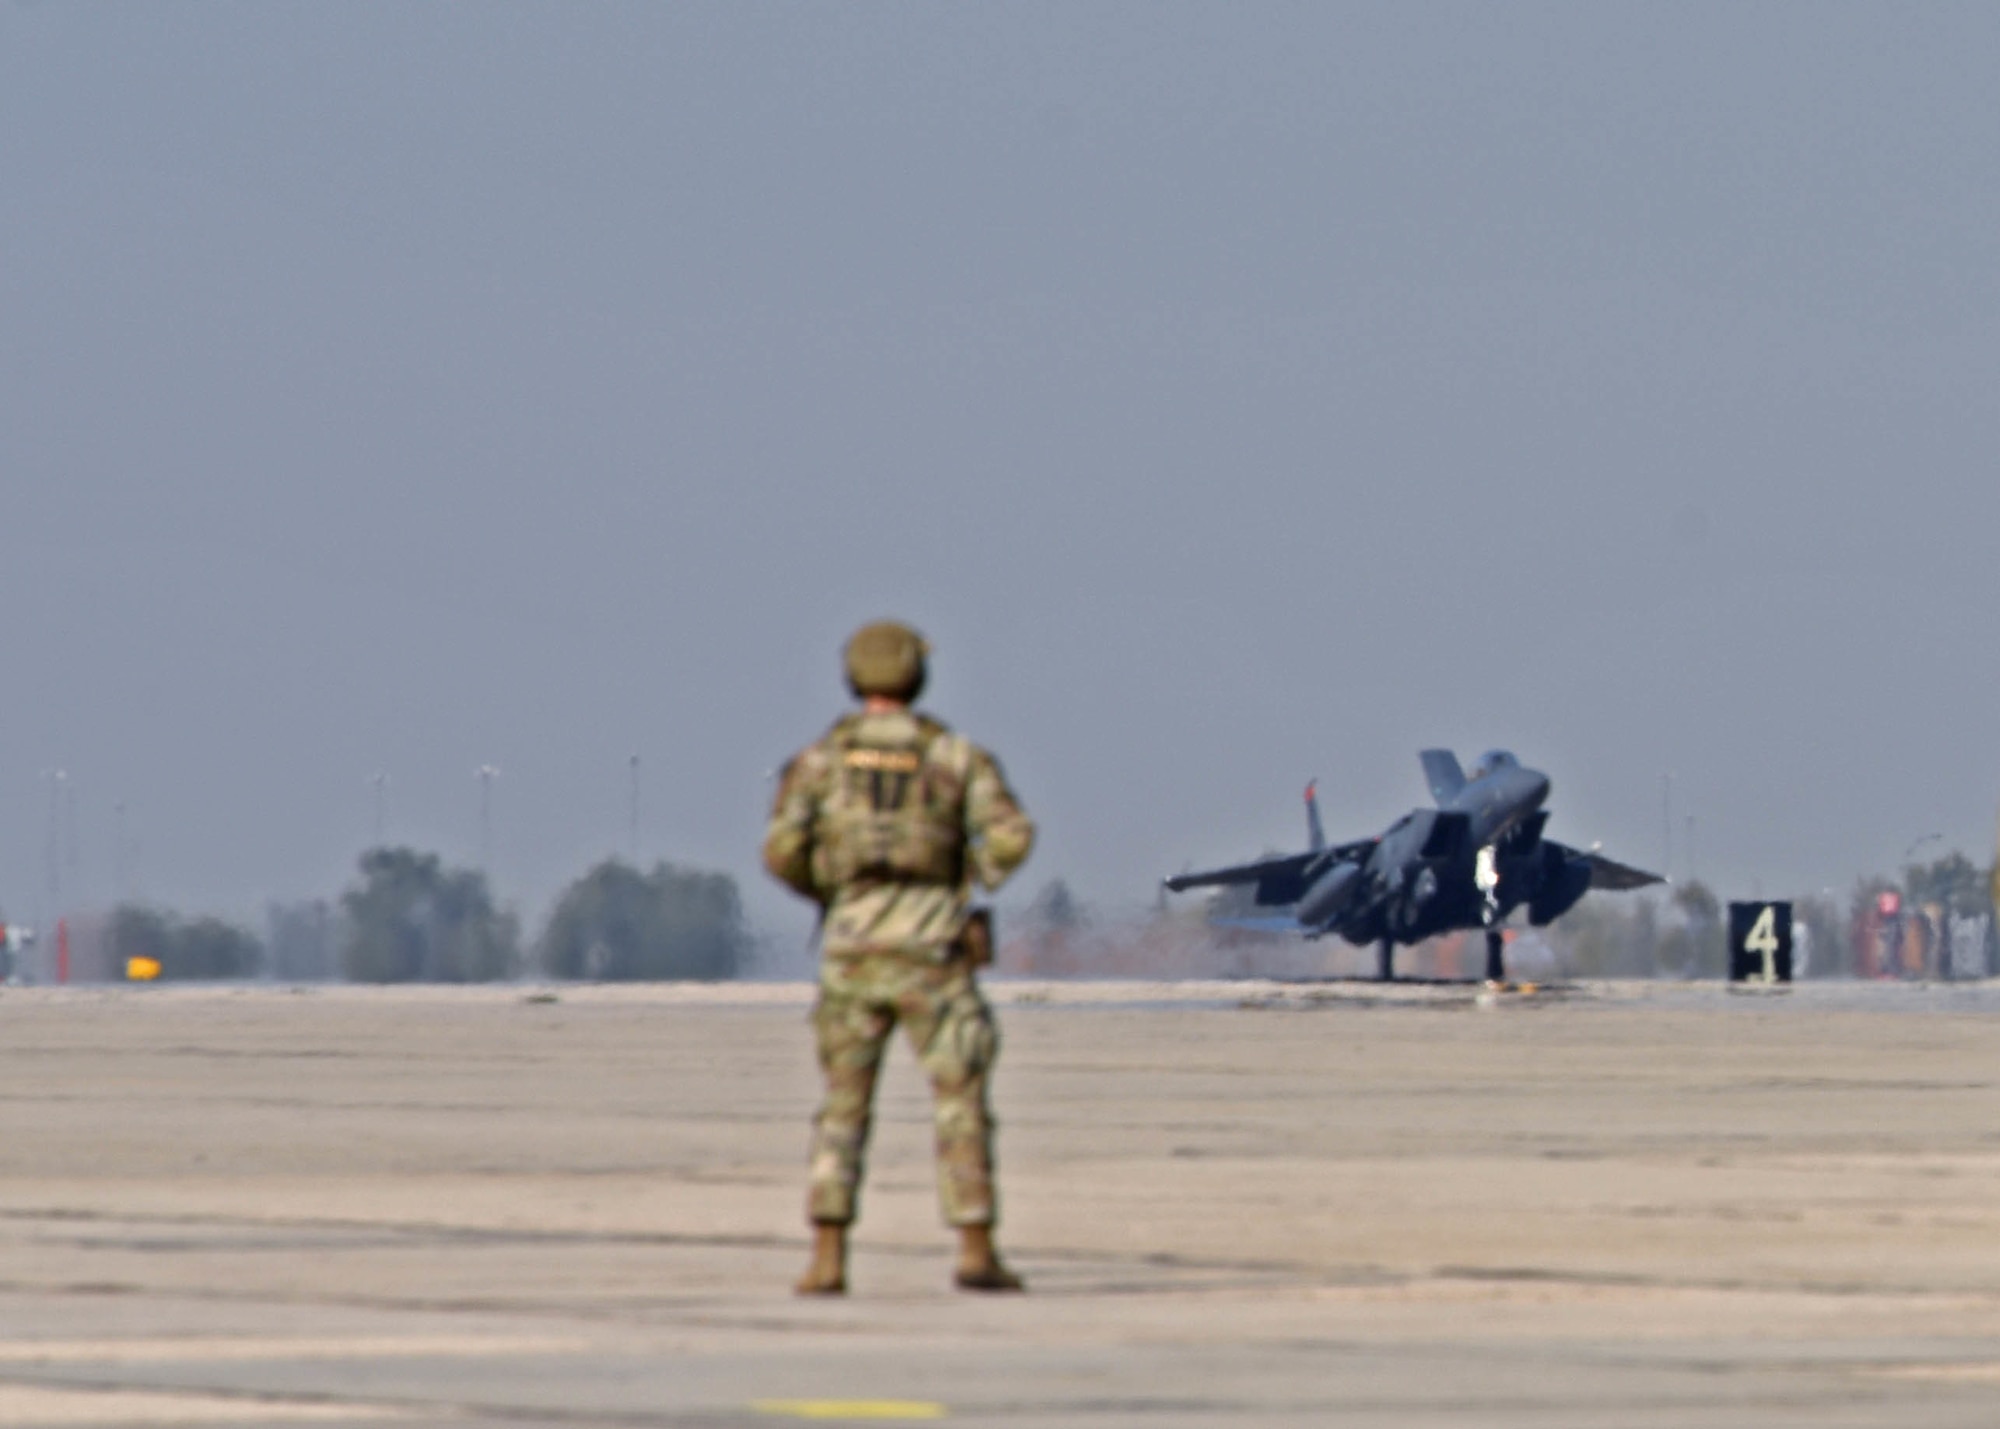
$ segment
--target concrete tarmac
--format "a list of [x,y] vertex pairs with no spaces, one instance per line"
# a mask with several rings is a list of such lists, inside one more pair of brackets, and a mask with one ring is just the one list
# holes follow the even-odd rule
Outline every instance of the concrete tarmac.
[[1483,999],[1464,986],[998,983],[1003,1243],[1032,1286],[1026,1297],[972,1297],[948,1289],[951,1240],[937,1223],[926,1092],[905,1047],[890,1062],[847,1300],[799,1301],[805,1124],[818,1095],[801,987],[21,990],[0,995],[0,1425],[372,1423],[756,1425],[928,1421],[997,1426],[1993,1426],[2000,1418],[2000,997],[1995,988],[1822,985],[1760,996],[1695,985],[1609,984]]

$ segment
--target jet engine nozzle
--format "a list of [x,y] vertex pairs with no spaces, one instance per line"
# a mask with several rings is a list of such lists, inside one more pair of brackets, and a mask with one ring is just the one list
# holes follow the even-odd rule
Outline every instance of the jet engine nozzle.
[[1538,885],[1529,903],[1530,922],[1536,927],[1545,926],[1579,902],[1591,886],[1592,866],[1588,861],[1549,849]]

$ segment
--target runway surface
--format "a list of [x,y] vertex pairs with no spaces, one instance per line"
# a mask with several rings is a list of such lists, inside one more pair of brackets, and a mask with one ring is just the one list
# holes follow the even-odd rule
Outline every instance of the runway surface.
[[932,1420],[964,1425],[1989,1426],[2000,1422],[2000,999],[1994,987],[1814,986],[1759,996],[1686,985],[1615,984],[1482,999],[1463,986],[995,983],[1006,1042],[998,1080],[1005,1245],[1033,1287],[1025,1298],[955,1294],[931,1178],[927,1096],[904,1047],[891,1060],[847,1301],[798,1301],[805,1124],[817,1095],[802,987],[5,990],[0,1002],[0,1424],[763,1424]]

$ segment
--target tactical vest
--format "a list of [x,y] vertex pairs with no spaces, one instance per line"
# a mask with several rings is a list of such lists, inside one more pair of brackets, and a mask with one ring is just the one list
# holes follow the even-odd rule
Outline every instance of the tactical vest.
[[922,717],[852,716],[839,722],[822,742],[830,760],[829,785],[819,801],[813,833],[813,879],[827,891],[874,883],[957,885],[964,880],[966,783],[950,757],[958,744],[943,726]]

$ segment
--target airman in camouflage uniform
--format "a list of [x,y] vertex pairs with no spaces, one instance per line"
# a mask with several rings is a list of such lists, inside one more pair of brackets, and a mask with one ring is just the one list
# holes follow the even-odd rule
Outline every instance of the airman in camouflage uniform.
[[806,1294],[839,1294],[845,1290],[846,1232],[855,1216],[878,1070],[892,1030],[902,1024],[933,1087],[940,1195],[944,1217],[962,1236],[956,1284],[976,1291],[1022,1289],[994,1249],[995,1202],[987,1081],[998,1051],[997,1028],[973,976],[984,925],[970,903],[974,884],[996,889],[1030,853],[1034,831],[990,754],[911,706],[924,685],[928,647],[914,630],[884,621],[859,630],[844,651],[849,685],[862,705],[785,765],[765,837],[762,856],[771,874],[821,906],[821,979],[813,1020],[827,1091],[814,1126],[807,1216],[815,1227],[814,1260],[797,1288]]

